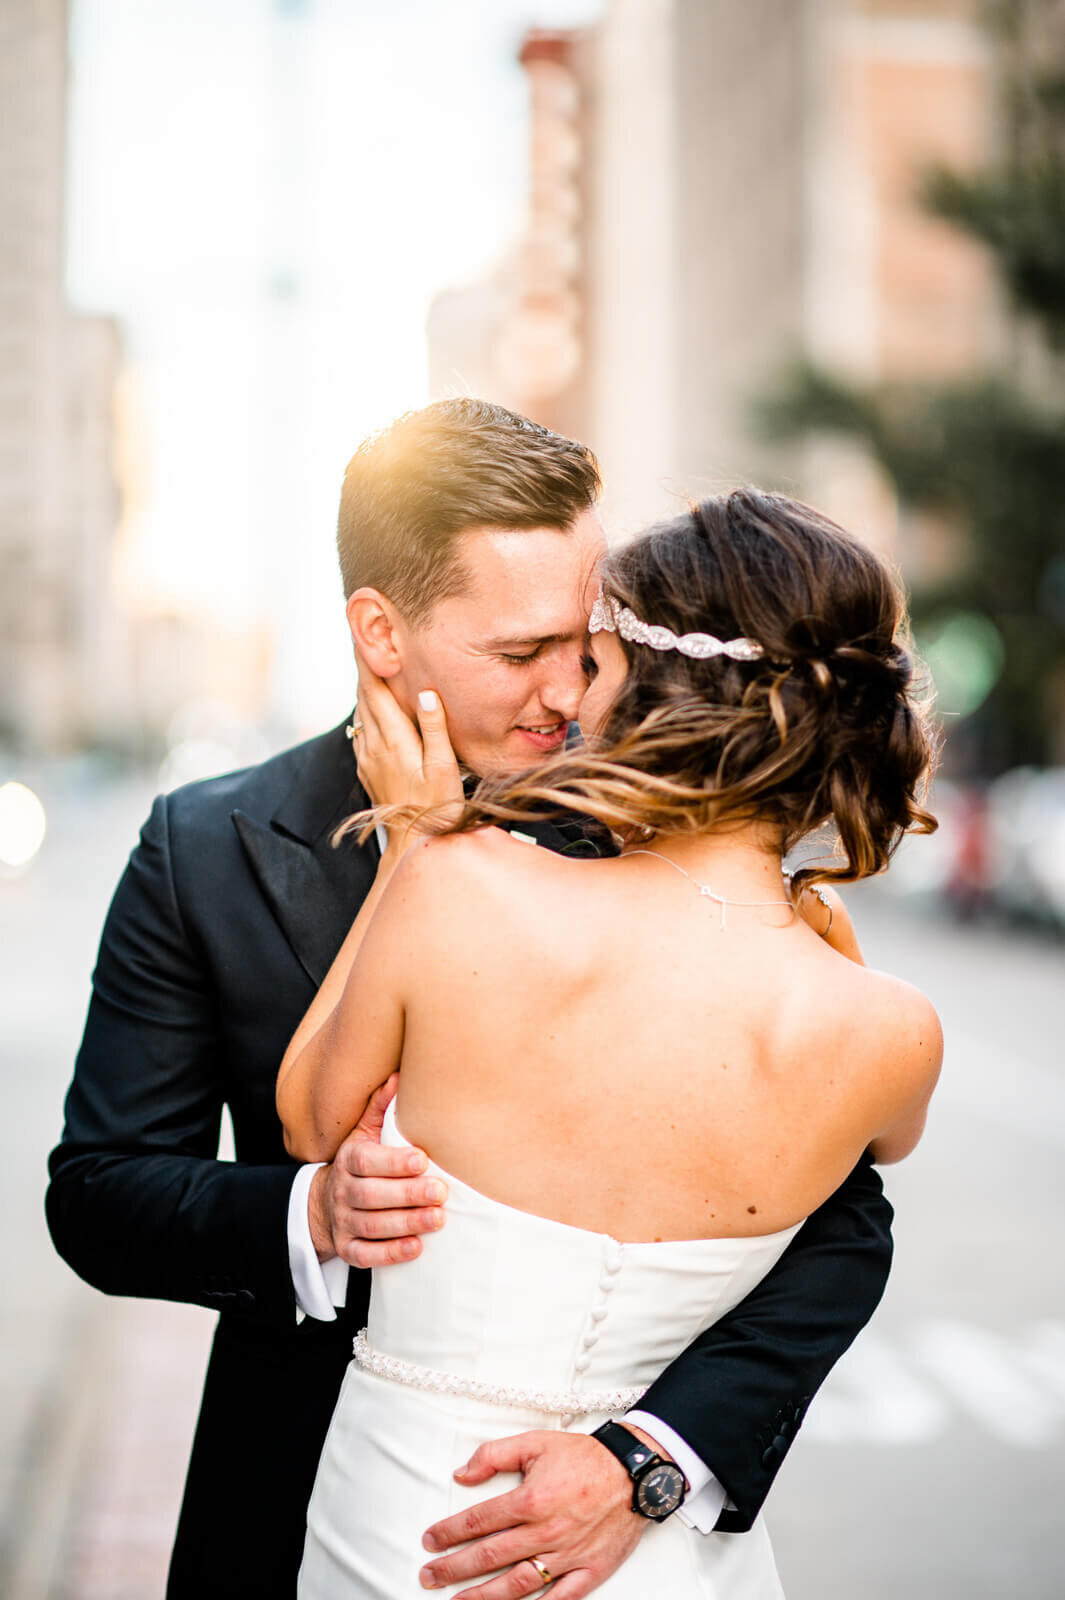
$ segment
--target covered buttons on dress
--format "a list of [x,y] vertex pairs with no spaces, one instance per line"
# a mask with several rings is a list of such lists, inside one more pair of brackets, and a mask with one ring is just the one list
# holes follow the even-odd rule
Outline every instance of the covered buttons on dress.
[[591,1364],[591,1354],[600,1337],[601,1326],[607,1315],[607,1301],[614,1288],[624,1260],[624,1246],[614,1239],[605,1239],[604,1244],[598,1286],[598,1297],[589,1310],[577,1353],[573,1362],[574,1375],[579,1377],[588,1371]]

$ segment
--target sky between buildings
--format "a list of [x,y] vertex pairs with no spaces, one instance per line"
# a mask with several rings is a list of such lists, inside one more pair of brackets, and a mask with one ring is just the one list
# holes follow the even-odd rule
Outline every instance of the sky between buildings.
[[515,50],[527,25],[580,25],[601,13],[599,0],[220,0],[74,0],[72,19],[68,287],[76,306],[117,316],[130,364],[123,391],[128,507],[120,544],[122,583],[138,605],[166,607],[237,627],[276,618],[275,706],[285,719],[309,731],[345,709],[352,675],[331,542],[340,480],[355,443],[400,411],[427,401],[424,321],[433,294],[488,272],[521,227],[525,200],[526,88]]

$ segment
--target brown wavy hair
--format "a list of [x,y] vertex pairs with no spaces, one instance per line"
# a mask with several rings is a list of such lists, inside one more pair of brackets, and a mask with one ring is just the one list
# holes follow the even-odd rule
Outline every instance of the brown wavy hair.
[[706,632],[725,640],[746,637],[761,643],[765,655],[751,662],[721,656],[699,659],[619,639],[629,670],[595,740],[523,774],[483,781],[458,819],[441,831],[457,832],[561,809],[594,818],[626,843],[649,836],[689,833],[757,819],[778,829],[783,854],[813,831],[832,823],[839,840],[837,865],[806,864],[795,881],[856,880],[884,870],[905,832],[934,832],[936,821],[920,802],[936,756],[928,703],[916,679],[901,585],[893,572],[872,550],[814,509],[778,494],[747,487],[694,504],[688,513],[657,525],[605,559],[601,571],[604,592],[648,623],[666,626],[675,633]]

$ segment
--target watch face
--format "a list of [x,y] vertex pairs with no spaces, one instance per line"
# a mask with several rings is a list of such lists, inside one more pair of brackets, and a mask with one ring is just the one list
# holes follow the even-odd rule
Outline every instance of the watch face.
[[682,1502],[684,1495],[684,1479],[680,1469],[671,1463],[661,1462],[640,1478],[636,1488],[636,1509],[645,1516],[653,1520],[662,1520],[676,1510]]

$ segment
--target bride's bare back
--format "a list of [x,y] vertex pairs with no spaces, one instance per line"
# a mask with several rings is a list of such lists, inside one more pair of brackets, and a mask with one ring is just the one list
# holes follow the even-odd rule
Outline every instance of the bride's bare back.
[[574,862],[492,830],[432,843],[405,862],[371,927],[353,974],[351,1043],[388,1010],[388,988],[402,1012],[400,1118],[405,1134],[444,1168],[504,1203],[628,1240],[768,1233],[793,1224],[826,1200],[873,1141],[880,1159],[898,1159],[916,1142],[941,1056],[939,1025],[930,1004],[910,986],[847,960],[787,908],[733,908],[727,914],[659,862],[629,858]]
[[[898,1159],[916,1143],[939,1065],[942,1039],[933,1009],[916,990],[846,959],[783,900],[779,851],[832,820],[851,876],[881,872],[903,833],[935,828],[919,797],[934,745],[905,642],[905,606],[895,578],[873,552],[808,506],[751,489],[711,498],[606,557],[588,627],[587,687],[579,711],[587,746],[477,792],[448,837],[416,845],[392,876],[392,852],[283,1061],[277,1096],[290,1150],[303,1159],[331,1158],[375,1087],[399,1064],[402,1129],[442,1166],[499,1201],[631,1241],[775,1232],[798,1221],[829,1197],[868,1146],[879,1160]],[[594,862],[567,860],[483,826],[571,805],[651,850]],[[685,881],[685,872],[727,897],[727,910]],[[429,744],[414,764],[422,777],[441,765]]]

